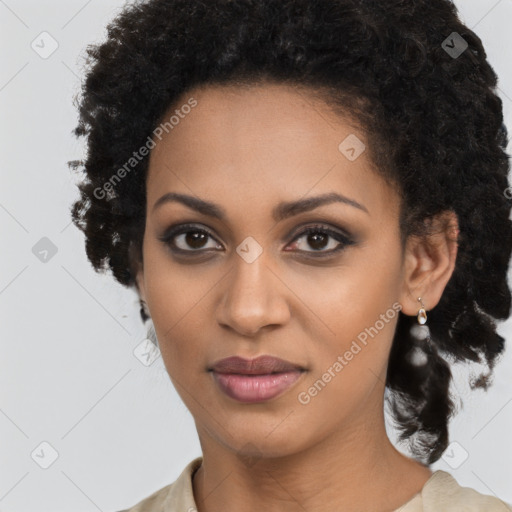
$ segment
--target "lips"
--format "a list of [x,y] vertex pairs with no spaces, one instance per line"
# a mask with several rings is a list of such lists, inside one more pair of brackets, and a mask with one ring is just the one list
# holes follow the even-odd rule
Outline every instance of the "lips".
[[281,373],[305,370],[300,366],[282,359],[266,355],[263,355],[251,360],[246,359],[236,356],[226,358],[216,362],[212,365],[211,370],[218,373],[246,375],[265,375],[275,373]]
[[282,394],[298,381],[306,370],[298,365],[289,362],[282,359],[266,355],[250,360],[235,356],[217,361],[210,369],[214,381],[222,392],[229,397],[239,402],[248,403],[264,402]]

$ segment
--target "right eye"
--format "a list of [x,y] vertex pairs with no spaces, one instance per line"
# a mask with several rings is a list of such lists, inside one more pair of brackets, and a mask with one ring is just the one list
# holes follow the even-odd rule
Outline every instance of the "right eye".
[[[173,227],[169,230],[161,237],[158,238],[167,245],[172,250],[181,253],[191,253],[202,252],[205,250],[222,250],[222,246],[218,243],[212,234],[206,228],[200,228],[195,225],[186,224]],[[205,245],[209,238],[216,242],[209,247]]]

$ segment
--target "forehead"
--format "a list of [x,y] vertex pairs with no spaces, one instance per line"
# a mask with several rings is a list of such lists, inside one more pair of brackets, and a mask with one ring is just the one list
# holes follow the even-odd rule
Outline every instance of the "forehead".
[[[237,87],[220,85],[196,88],[185,94],[163,115],[163,121],[173,118],[172,128],[163,131],[150,156],[147,189],[149,209],[162,194],[170,191],[191,194],[235,207],[241,208],[256,200],[261,208],[285,200],[293,200],[311,194],[338,192],[366,205],[369,210],[389,209],[390,201],[397,202],[394,193],[372,169],[368,155],[364,148],[367,142],[363,132],[349,117],[343,118],[333,113],[328,105],[303,88],[299,89],[288,85],[270,84],[264,85]],[[347,146],[354,146],[356,153],[346,153]]]

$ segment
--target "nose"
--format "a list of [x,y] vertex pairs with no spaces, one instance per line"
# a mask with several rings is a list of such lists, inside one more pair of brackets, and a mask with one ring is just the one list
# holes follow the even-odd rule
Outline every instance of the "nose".
[[254,261],[250,263],[237,255],[232,268],[223,282],[222,296],[217,309],[217,321],[221,326],[228,327],[245,336],[255,336],[263,327],[284,325],[290,318],[290,311],[286,296],[287,288],[276,271],[269,267],[267,259],[264,252]]

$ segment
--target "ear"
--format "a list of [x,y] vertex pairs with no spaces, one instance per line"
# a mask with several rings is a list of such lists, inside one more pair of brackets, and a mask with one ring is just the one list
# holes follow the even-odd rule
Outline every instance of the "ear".
[[134,275],[135,286],[140,299],[146,301],[146,295],[144,279],[143,264],[143,257],[138,246],[136,246],[134,242],[131,240],[128,249],[128,257],[130,272],[133,277]]
[[144,274],[142,265],[138,265],[136,269],[135,278],[135,282],[139,297],[144,301],[146,302],[146,294],[144,278]]
[[407,315],[416,316],[421,305],[417,298],[421,298],[427,312],[437,305],[450,278],[455,267],[458,246],[457,241],[459,230],[457,215],[449,209],[425,221],[429,232],[424,236],[410,236],[406,243],[404,260],[403,277],[403,283],[399,299],[402,306],[402,312]]

